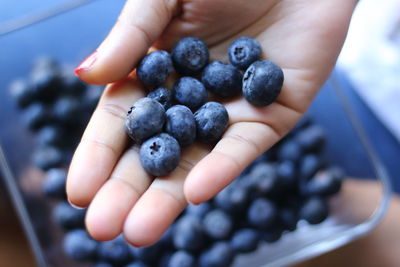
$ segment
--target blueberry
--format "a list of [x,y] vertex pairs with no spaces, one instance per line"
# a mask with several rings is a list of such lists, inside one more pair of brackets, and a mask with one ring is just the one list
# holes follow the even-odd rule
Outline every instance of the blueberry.
[[193,143],[196,137],[196,125],[193,113],[191,111],[188,107],[181,105],[175,105],[166,111],[165,132],[169,134],[177,140],[181,146],[188,146]]
[[150,267],[150,265],[148,265],[140,261],[136,261],[136,260],[124,266],[125,267]]
[[83,101],[85,108],[86,111],[91,114],[95,109],[97,105],[104,90],[104,86],[96,85],[89,85],[85,92],[85,93],[83,97]]
[[303,183],[307,182],[310,179],[323,167],[323,163],[321,158],[317,155],[313,154],[307,154],[302,157],[302,158],[300,162],[299,169],[299,175]]
[[242,86],[242,75],[240,71],[232,65],[224,62],[218,61],[214,61],[207,66],[204,70],[202,76],[202,81],[206,89],[214,93],[219,96],[224,97],[231,97],[236,95],[241,92]]
[[131,138],[137,143],[141,143],[145,140],[152,136],[161,132],[163,128],[166,116],[165,111],[162,105],[157,101],[153,99],[145,97],[140,99],[135,102],[128,113],[125,121],[125,125],[126,131]]
[[41,146],[54,146],[61,147],[65,146],[69,143],[68,140],[68,136],[65,135],[65,129],[55,125],[47,125],[49,126],[45,126],[38,131],[37,136],[37,141],[40,147]]
[[277,217],[277,211],[276,207],[274,203],[264,198],[257,198],[252,201],[248,210],[247,217],[248,222],[253,226],[259,228],[263,229],[265,228],[269,228],[275,224]]
[[45,146],[39,148],[34,152],[33,157],[33,161],[34,165],[43,170],[47,170],[51,168],[56,168],[61,166],[67,163],[63,151],[54,147]]
[[67,173],[64,169],[60,169],[54,168],[56,169],[52,169],[48,170],[42,184],[42,190],[46,196],[62,199],[66,198],[66,193],[65,189]]
[[229,58],[231,63],[236,67],[242,70],[246,70],[252,63],[260,58],[261,54],[261,45],[256,39],[248,37],[243,36],[236,39],[232,42],[229,48]]
[[73,207],[67,202],[63,201],[64,202],[58,202],[54,208],[53,209],[53,219],[61,228],[65,230],[69,230],[79,228],[84,228],[85,223],[84,222],[86,211],[85,209],[77,209]]
[[96,263],[92,266],[95,267],[114,267],[113,264],[106,262],[101,261]]
[[172,91],[173,96],[175,100],[179,103],[188,107],[193,110],[197,109],[205,103],[206,103],[208,95],[206,89],[202,83],[196,79],[191,77],[181,77],[175,84]]
[[292,207],[287,207],[285,208],[281,208],[279,211],[279,221],[281,222],[281,226],[286,230],[293,231],[296,229],[298,220],[298,215],[296,209]]
[[75,75],[74,74],[72,70],[66,69],[68,70],[63,70],[61,74],[62,88],[60,88],[60,89],[64,95],[76,96],[78,97],[84,94],[87,88],[87,84],[85,83]]
[[313,224],[318,224],[325,220],[328,217],[329,213],[329,208],[327,203],[325,199],[318,197],[312,197],[306,200],[305,200],[301,207],[299,211],[299,214],[300,218],[306,220],[308,223]]
[[282,237],[282,233],[283,233],[282,229],[278,228],[271,228],[273,229],[269,229],[261,234],[261,239],[266,242],[268,243],[272,243],[276,242]]
[[253,188],[259,193],[264,196],[272,197],[280,195],[284,190],[284,182],[277,175],[276,170],[276,166],[270,163],[262,162],[255,165],[249,174],[254,183]]
[[122,265],[129,263],[132,259],[132,255],[129,246],[122,237],[121,235],[113,240],[110,241],[100,242],[98,246],[98,258],[101,260],[112,263],[119,266]]
[[197,138],[201,141],[207,143],[213,143],[219,140],[225,131],[228,126],[229,117],[227,111],[223,105],[219,103],[215,102],[207,102],[196,111],[194,115],[196,123],[197,134]]
[[311,153],[316,153],[320,151],[325,144],[326,143],[326,139],[324,130],[320,127],[315,125],[308,127],[299,131],[297,135],[294,137],[296,141],[304,151]]
[[250,65],[246,71],[243,77],[243,94],[247,101],[251,104],[255,106],[266,106],[272,103],[278,96],[281,91],[283,83],[284,77],[283,72],[279,66],[272,62],[267,60],[259,60]]
[[200,254],[199,259],[199,267],[226,267],[230,266],[233,261],[234,254],[228,242],[217,242],[210,245],[212,246]]
[[62,88],[62,80],[60,74],[60,69],[58,65],[54,60],[46,58],[40,58],[34,65],[30,77],[30,86],[34,93],[36,99],[43,102],[47,102],[51,101],[61,92],[60,88]]
[[172,254],[169,260],[168,267],[191,267],[195,266],[195,258],[193,255],[186,251],[182,250],[178,250]]
[[148,54],[144,57],[138,65],[137,70],[137,74],[138,78],[142,81],[144,85],[151,88],[155,88],[163,85],[167,79],[169,74],[172,72],[173,68],[170,54],[165,51],[161,50],[159,51],[155,51]]
[[343,176],[342,178],[341,172],[335,169],[330,169],[317,173],[306,185],[304,189],[306,195],[311,195],[330,196],[335,194],[339,192],[341,188]]
[[230,245],[233,250],[234,251],[238,253],[243,253],[255,251],[257,247],[260,240],[260,235],[258,231],[254,229],[250,228],[244,228],[234,232],[230,241]]
[[233,229],[233,223],[232,219],[228,214],[223,211],[218,209],[213,209],[215,210],[212,210],[206,214],[203,220],[203,227],[204,231],[207,235],[213,239],[218,240],[220,240],[227,239],[230,235]]
[[53,118],[58,121],[56,122],[63,123],[68,123],[75,122],[80,118],[81,112],[81,108],[82,106],[80,100],[74,97],[66,96],[67,97],[62,97],[57,99],[52,108],[53,116]]
[[136,247],[130,246],[131,255],[136,259],[150,266],[156,266],[156,262],[158,261],[161,256],[162,252],[162,246],[161,246],[157,243],[155,243],[155,244],[143,247]]
[[18,80],[14,80],[10,85],[8,90],[11,96],[14,100],[19,108],[24,108],[26,107],[35,101],[34,97],[34,93],[29,83],[22,79],[16,79]]
[[177,140],[171,136],[165,133],[162,133],[157,135],[150,138],[143,143],[140,148],[140,160],[143,167],[146,171],[152,175],[157,176],[164,176],[168,174],[172,171],[178,166],[180,159],[180,148],[179,144]]
[[86,231],[82,229],[78,229],[70,231],[65,234],[63,243],[64,251],[67,255],[73,259],[82,261],[86,261],[93,260],[96,255],[98,243],[94,239],[90,238]]
[[172,105],[172,94],[171,90],[169,90],[163,87],[160,87],[150,92],[147,96],[149,98],[151,98],[157,101],[163,106],[165,110],[169,109]]
[[173,64],[177,72],[182,75],[195,75],[200,73],[207,64],[209,60],[209,54],[207,45],[201,40],[197,38],[193,37],[185,37],[178,42],[174,47],[171,53]]
[[292,188],[296,186],[297,180],[296,165],[291,161],[283,161],[278,163],[276,170],[277,177],[281,180],[282,184],[287,188]]
[[303,154],[302,148],[298,143],[293,140],[288,139],[280,145],[277,151],[277,156],[278,160],[282,161],[287,160],[292,161],[297,163],[299,161]]
[[239,182],[234,182],[225,188],[214,197],[214,202],[215,206],[224,210],[228,212],[233,215],[237,215],[244,211],[247,207],[249,198],[249,193],[247,187],[239,186]]
[[205,236],[203,231],[201,221],[200,223],[201,218],[196,218],[198,217],[185,215],[178,219],[173,229],[173,243],[176,249],[181,249],[189,251],[197,251],[204,246]]
[[194,216],[198,218],[202,218],[212,209],[212,205],[208,202],[203,202],[200,204],[196,205],[190,204],[186,207],[185,211],[185,215],[186,214],[190,216]]
[[29,129],[35,131],[39,129],[50,122],[52,116],[49,107],[41,103],[33,103],[33,104],[29,106],[24,110],[23,117],[24,122]]

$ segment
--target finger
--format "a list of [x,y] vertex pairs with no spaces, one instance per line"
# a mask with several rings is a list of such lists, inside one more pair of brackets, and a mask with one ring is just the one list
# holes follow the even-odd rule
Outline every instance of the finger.
[[127,145],[128,138],[124,129],[124,120],[128,109],[134,101],[142,96],[141,90],[134,90],[135,86],[134,82],[129,80],[124,82],[116,83],[106,88],[98,106],[92,117],[76,150],[69,169],[66,189],[69,201],[75,205],[83,207],[88,205],[98,190],[108,178],[118,159]]
[[119,80],[127,76],[132,70],[139,60],[146,52],[152,44],[162,32],[169,22],[177,7],[178,0],[129,0],[123,9],[118,20],[109,34],[97,50],[76,68],[75,72],[80,78],[89,83],[96,84],[105,84]]
[[214,149],[195,166],[189,174],[185,182],[184,191],[187,201],[194,204],[198,204],[208,200],[214,196],[237,177],[244,169],[248,165],[276,142],[283,136],[279,133],[269,126],[265,124],[257,122],[239,122],[230,126],[222,138],[217,144]]
[[182,211],[186,207],[187,203],[183,193],[183,183],[188,173],[195,163],[201,159],[207,153],[206,149],[199,146],[192,146],[183,153],[180,164],[169,176],[155,179],[149,188],[138,201],[129,214],[124,225],[124,235],[126,240],[134,246],[144,246],[149,245],[157,241]]
[[153,178],[145,172],[140,163],[137,150],[133,147],[126,151],[119,161],[109,179],[101,188],[94,198],[88,209],[86,217],[86,227],[91,236],[97,240],[105,241],[115,239],[122,231],[124,222],[129,212],[139,198],[149,186]]

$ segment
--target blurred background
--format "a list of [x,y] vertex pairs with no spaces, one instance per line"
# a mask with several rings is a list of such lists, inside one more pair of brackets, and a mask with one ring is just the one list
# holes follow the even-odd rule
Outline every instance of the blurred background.
[[[363,0],[358,5],[354,14],[347,40],[340,56],[332,77],[323,88],[308,112],[315,122],[323,126],[329,140],[327,151],[332,162],[342,167],[348,175],[356,177],[374,177],[375,173],[363,148],[350,124],[341,104],[336,95],[334,87],[339,86],[364,128],[378,156],[390,175],[395,191],[400,193],[400,143],[400,1],[392,0],[381,1]],[[21,177],[28,173],[32,177],[41,175],[37,170],[27,167],[34,150],[33,134],[24,128],[24,119],[10,96],[9,86],[15,79],[26,77],[31,70],[36,59],[41,56],[53,58],[67,69],[71,69],[78,64],[97,47],[112,27],[125,1],[121,0],[84,0],[34,1],[22,0],[18,1],[0,0],[0,86],[0,144],[5,158],[0,158],[3,168],[7,166],[14,177]],[[32,198],[29,192],[36,192],[39,178],[28,181],[20,179],[14,184],[0,173],[0,219],[0,266],[34,266],[34,259],[27,241],[36,242],[31,236],[36,230],[29,226],[32,218],[49,215],[34,204],[43,200]],[[47,231],[45,222],[40,231]],[[26,257],[18,257],[18,255],[30,255]]]

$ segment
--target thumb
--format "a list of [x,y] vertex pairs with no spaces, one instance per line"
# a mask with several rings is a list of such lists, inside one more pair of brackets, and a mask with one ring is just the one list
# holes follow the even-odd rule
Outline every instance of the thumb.
[[96,84],[107,84],[121,79],[127,76],[145,54],[154,41],[159,37],[169,22],[176,11],[178,6],[178,0],[128,0],[123,9],[116,23],[111,31],[99,47],[75,69],[75,74],[87,83]]

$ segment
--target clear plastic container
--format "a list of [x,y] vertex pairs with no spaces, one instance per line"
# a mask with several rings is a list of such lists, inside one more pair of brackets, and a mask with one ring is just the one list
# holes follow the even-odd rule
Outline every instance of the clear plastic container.
[[[365,173],[348,173],[355,178],[365,178],[366,174],[370,180],[375,180],[382,190],[373,205],[366,207],[368,215],[357,216],[357,208],[350,204],[353,199],[352,192],[346,189],[331,200],[332,215],[321,224],[313,226],[303,223],[295,232],[286,234],[276,243],[263,245],[254,253],[241,256],[235,261],[234,266],[287,266],[311,258],[346,244],[370,232],[379,222],[386,213],[391,192],[391,185],[384,168],[375,154],[359,120],[350,105],[341,85],[333,75],[326,85],[333,94],[333,100],[342,103],[341,113],[347,118],[349,126],[342,136],[336,136],[333,140],[329,135],[329,127],[327,128],[328,140],[326,156],[346,171],[346,167],[341,165],[341,160],[337,152],[337,140],[343,140],[351,136],[355,146],[360,148],[355,156],[362,156],[365,160],[364,170],[371,170]],[[50,212],[54,202],[43,196],[41,190],[41,182],[44,174],[30,164],[33,149],[34,137],[23,125],[21,114],[9,98],[4,87],[0,92],[1,113],[0,118],[0,161],[1,171],[39,266],[81,266],[68,258],[62,253],[62,231],[50,221]],[[108,31],[118,13],[123,1],[117,1],[119,6],[109,10],[108,18],[99,26],[91,20],[96,14],[87,19],[87,25],[78,30],[70,31],[71,27],[79,26],[74,19],[88,14],[95,7],[106,6],[106,1],[99,1],[55,18],[0,37],[0,46],[13,47],[2,62],[0,72],[4,74],[0,81],[5,87],[13,79],[26,76],[34,58],[43,54],[52,56],[62,63],[75,65],[96,46]],[[21,41],[38,35],[45,39],[41,41],[36,40],[21,44]],[[64,43],[74,40],[69,46]],[[317,97],[315,104],[319,101]]]

